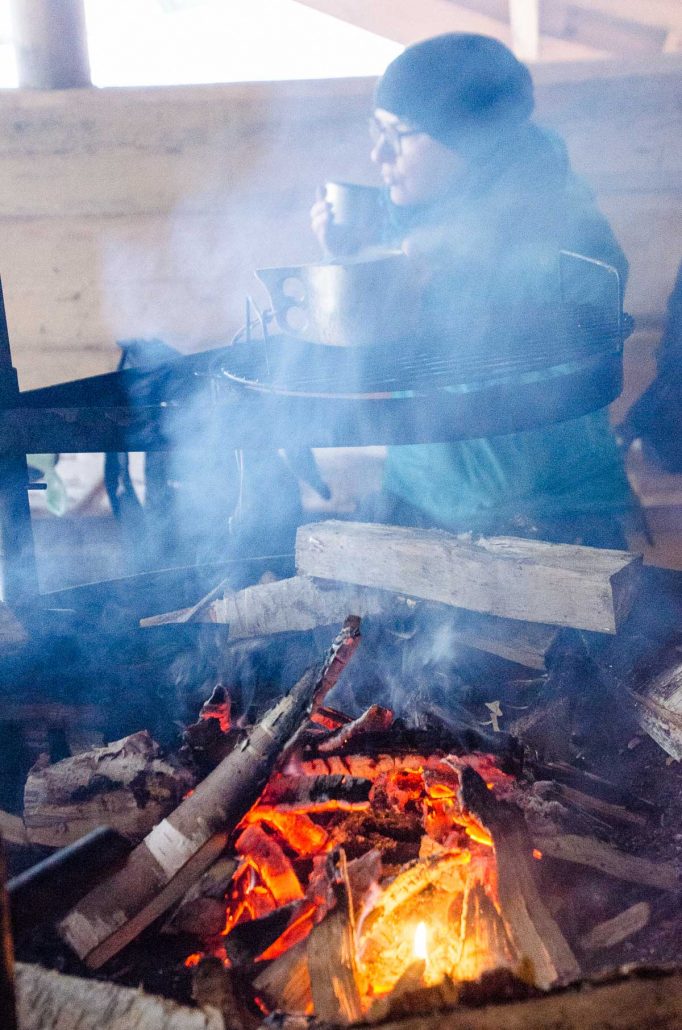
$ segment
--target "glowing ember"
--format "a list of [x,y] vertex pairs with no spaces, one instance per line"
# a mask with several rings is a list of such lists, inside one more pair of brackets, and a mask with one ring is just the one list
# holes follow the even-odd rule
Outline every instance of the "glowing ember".
[[413,954],[415,959],[420,959],[426,962],[428,958],[427,933],[426,923],[422,921],[417,924],[414,935]]
[[[464,757],[436,753],[426,758],[418,754],[390,755],[379,752],[373,756],[349,754],[304,758],[294,755],[241,822],[233,848],[242,859],[226,900],[225,936],[239,924],[260,919],[289,903],[293,914],[276,939],[263,940],[263,951],[254,956],[257,963],[275,960],[306,939],[311,930],[335,909],[336,901],[325,871],[326,855],[340,847],[346,854],[353,915],[358,986],[366,1012],[377,998],[390,993],[415,961],[424,963],[423,984],[434,985],[449,977],[454,980],[476,979],[490,969],[515,963],[499,911],[495,857],[490,835],[462,805],[459,793],[461,769],[470,764],[481,774],[490,790],[503,790],[512,779],[498,769],[492,756],[478,754]],[[311,788],[324,778],[370,780],[369,802],[320,797]],[[301,1011],[311,1011],[309,987],[300,998]],[[279,804],[277,798],[312,798]],[[254,937],[259,940],[260,926],[255,926]],[[213,954],[221,945],[213,941]]]

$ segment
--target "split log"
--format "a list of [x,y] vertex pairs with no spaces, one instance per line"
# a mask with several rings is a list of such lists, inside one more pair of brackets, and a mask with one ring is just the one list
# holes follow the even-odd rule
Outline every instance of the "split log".
[[466,767],[461,770],[461,802],[486,829],[492,838],[496,856],[500,909],[508,936],[522,961],[529,965],[533,982],[544,990],[557,982],[575,980],[580,974],[580,967],[560,929],[543,902],[536,883],[532,855],[533,845],[521,811],[511,804],[497,800],[474,769]]
[[512,619],[571,627],[614,634],[629,610],[634,597],[635,578],[642,559],[626,552],[503,537],[473,540],[470,536],[455,536],[440,531],[334,521],[301,526],[297,531],[296,556],[297,571],[301,574],[399,592],[410,596]]
[[625,853],[593,837],[586,837],[569,834],[552,834],[550,835],[538,835],[533,838],[534,846],[546,857],[590,867],[614,878],[665,891],[680,891],[682,885],[676,867],[669,863],[659,863]]
[[194,786],[194,779],[189,771],[162,757],[160,748],[144,730],[103,747],[82,753],[51,765],[41,760],[29,772],[24,793],[24,820],[29,843],[59,848],[74,842],[96,827],[107,824],[132,840],[139,841],[167,814],[175,808],[186,792]]
[[669,755],[677,761],[682,761],[682,663],[678,662],[658,675],[640,691],[636,692],[628,690],[627,693],[632,702],[637,720],[642,729]]
[[270,1009],[290,1013],[302,1014],[308,1012],[313,1003],[307,957],[308,953],[308,941],[304,940],[290,948],[284,955],[268,964],[254,979],[253,984],[256,991]]
[[323,665],[309,669],[287,695],[275,705],[249,734],[242,745],[225,759],[168,818],[163,820],[132,853],[122,869],[90,892],[59,925],[62,936],[91,968],[98,968],[119,951],[172,904],[212,865],[224,848],[229,835],[260,794],[284,746],[315,703],[321,703],[355,649],[359,638],[358,620],[351,617],[335,641]]
[[[374,617],[397,618],[412,614],[417,610],[438,612],[441,616],[446,607],[416,601],[396,593],[298,576],[272,583],[259,584],[197,606],[143,619],[139,625],[148,627],[192,621],[226,625],[229,641],[290,632],[301,632],[337,624],[348,611],[355,611],[361,618]],[[558,633],[557,626],[518,622],[511,627],[506,619],[472,612],[452,612],[450,630],[453,643],[490,653],[530,668],[545,669],[547,655],[554,644]]]
[[308,939],[308,968],[316,1017],[326,1022],[346,1024],[359,1021],[362,1016],[362,1005],[358,985],[358,976],[355,949],[355,929],[353,905],[344,852],[340,849],[328,855],[327,868],[335,906],[318,925],[314,927]]
[[226,895],[238,864],[237,860],[230,858],[222,858],[213,864],[210,868],[187,892],[163,929],[168,933],[188,933],[203,938],[220,934],[225,926]]
[[17,963],[16,976],[18,1019],[18,1030],[60,1030],[77,1026],[79,1030],[225,1030],[221,1014],[215,1009],[195,1009],[136,990],[108,983],[69,976],[24,963]]
[[629,907],[618,915],[595,926],[580,939],[580,944],[584,951],[593,951],[613,947],[637,933],[648,924],[651,913],[651,906],[645,902],[640,902]]

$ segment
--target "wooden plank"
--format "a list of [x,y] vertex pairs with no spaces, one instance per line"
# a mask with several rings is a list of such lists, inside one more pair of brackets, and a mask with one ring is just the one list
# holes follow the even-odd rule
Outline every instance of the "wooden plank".
[[331,520],[298,528],[295,559],[298,573],[383,589],[510,619],[580,628],[603,633],[615,633],[632,602],[635,574],[642,560],[631,553],[500,537],[474,540],[441,532]]
[[625,853],[595,838],[578,836],[573,834],[555,834],[551,835],[536,835],[533,839],[535,847],[542,852],[543,856],[590,867],[614,878],[642,885],[660,890],[678,892],[682,889],[682,884],[677,870],[672,863],[661,863]]

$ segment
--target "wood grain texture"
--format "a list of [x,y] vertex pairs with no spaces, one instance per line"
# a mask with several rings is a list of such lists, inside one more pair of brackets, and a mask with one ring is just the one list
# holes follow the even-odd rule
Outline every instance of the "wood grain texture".
[[332,520],[300,527],[297,534],[296,559],[298,573],[383,589],[505,618],[579,628],[604,633],[615,633],[632,602],[633,577],[642,560],[630,553],[502,537],[474,540],[441,532]]

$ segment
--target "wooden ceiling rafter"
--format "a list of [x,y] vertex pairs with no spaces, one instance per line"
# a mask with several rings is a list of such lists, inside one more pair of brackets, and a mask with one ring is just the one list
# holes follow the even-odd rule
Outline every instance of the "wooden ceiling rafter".
[[582,0],[370,0],[296,0],[307,6],[404,45],[447,31],[472,31],[490,35],[512,46],[522,59],[551,61],[597,59],[607,57],[641,57],[680,50],[682,43],[682,3],[678,0]]

